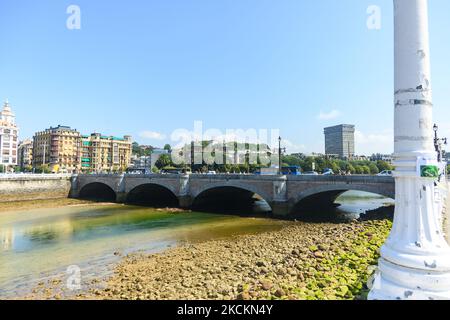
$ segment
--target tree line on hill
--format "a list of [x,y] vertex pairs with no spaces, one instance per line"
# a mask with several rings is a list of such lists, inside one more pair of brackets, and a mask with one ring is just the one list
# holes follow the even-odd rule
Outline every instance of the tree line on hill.
[[[299,166],[303,172],[308,171],[315,171],[321,173],[326,169],[330,169],[337,174],[340,172],[355,174],[377,174],[385,170],[393,170],[394,168],[390,163],[381,160],[375,161],[366,160],[356,161],[350,160],[332,159],[321,156],[310,156],[284,155],[282,158],[282,166]],[[221,173],[254,173],[261,168],[264,167],[259,164],[249,164],[247,160],[240,164],[215,164],[209,165],[205,163],[194,165],[192,169],[193,172],[207,172],[212,170]],[[183,169],[191,166],[188,164],[181,164],[177,165],[172,162],[170,155],[161,155],[155,165],[159,170],[176,168]]]

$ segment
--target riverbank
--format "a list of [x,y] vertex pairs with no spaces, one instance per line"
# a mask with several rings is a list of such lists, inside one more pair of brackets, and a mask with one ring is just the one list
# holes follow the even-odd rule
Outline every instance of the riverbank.
[[[371,221],[354,221],[350,223],[335,224],[331,223],[310,223],[294,222],[278,231],[269,232],[255,235],[244,235],[225,240],[218,240],[186,245],[167,250],[158,254],[135,254],[127,256],[115,269],[114,273],[101,288],[94,288],[70,298],[83,299],[254,299],[364,299],[367,293],[366,282],[377,263],[379,249],[386,239],[392,224],[389,219]],[[60,291],[55,294],[62,281],[56,279],[36,290],[30,298],[40,298],[51,299],[68,298]]]
[[73,199],[65,197],[55,197],[57,198],[43,199],[24,200],[10,201],[0,201],[0,214],[7,212],[19,211],[23,210],[45,208],[57,208],[67,206],[72,206],[93,204],[100,205],[110,205],[110,203],[103,203],[88,201],[90,200]]
[[67,198],[71,188],[70,175],[44,174],[9,174],[0,176],[0,202],[14,202],[25,201],[48,200],[54,199]]

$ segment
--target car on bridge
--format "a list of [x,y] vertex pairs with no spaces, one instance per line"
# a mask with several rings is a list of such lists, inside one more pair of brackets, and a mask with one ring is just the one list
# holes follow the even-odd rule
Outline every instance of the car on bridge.
[[161,174],[191,174],[191,172],[190,168],[166,168],[161,170]]
[[301,168],[298,166],[285,166],[283,167],[282,168],[282,174],[285,175],[301,175]]
[[146,168],[130,168],[125,172],[128,174],[150,174],[152,173],[150,169]]
[[[301,175],[301,168],[298,166],[284,166],[283,168],[282,166],[281,174],[284,175]],[[260,168],[255,171],[256,176],[257,175],[278,175],[279,171],[278,167],[273,166],[275,167],[264,168]]]
[[306,171],[308,172],[304,172],[303,175],[319,175],[319,173],[314,171]]
[[377,176],[393,176],[393,171],[391,170],[385,170],[377,174]]

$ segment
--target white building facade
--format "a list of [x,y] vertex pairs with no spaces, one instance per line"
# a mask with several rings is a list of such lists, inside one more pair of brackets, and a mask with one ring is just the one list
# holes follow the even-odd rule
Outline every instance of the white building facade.
[[19,142],[18,151],[18,165],[21,169],[25,169],[27,167],[31,167],[32,165],[32,157],[33,143],[32,139],[26,139],[26,140]]
[[8,101],[6,101],[0,114],[0,164],[6,167],[12,166],[16,166],[18,162],[18,135],[19,129],[15,122],[15,116],[11,109]]

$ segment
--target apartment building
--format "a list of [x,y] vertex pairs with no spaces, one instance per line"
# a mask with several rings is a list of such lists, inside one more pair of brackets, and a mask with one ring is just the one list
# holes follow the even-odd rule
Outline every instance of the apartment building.
[[20,142],[18,148],[18,166],[22,169],[32,166],[32,160],[33,142],[30,138]]
[[81,154],[81,170],[85,172],[99,172],[124,171],[131,165],[132,145],[132,140],[131,136],[118,137],[110,136],[104,136],[99,133],[94,133],[89,136],[86,135],[81,137],[81,143],[82,147]]
[[13,166],[17,166],[17,158],[18,136],[19,129],[15,122],[15,116],[11,109],[10,105],[7,100],[3,106],[3,108],[0,112],[0,164],[6,167]]
[[33,138],[33,167],[36,168],[43,165],[48,165],[50,170],[53,172],[67,172],[69,173],[78,171],[80,169],[81,141],[81,135],[78,131],[67,126],[58,125],[60,126],[50,128],[40,132],[37,132]]

